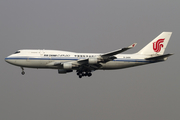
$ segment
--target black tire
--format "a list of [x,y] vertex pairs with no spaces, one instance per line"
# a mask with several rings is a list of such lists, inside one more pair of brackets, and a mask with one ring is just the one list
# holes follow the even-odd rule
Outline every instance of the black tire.
[[23,70],[21,74],[24,75],[25,73]]
[[88,73],[88,77],[92,76],[92,73]]

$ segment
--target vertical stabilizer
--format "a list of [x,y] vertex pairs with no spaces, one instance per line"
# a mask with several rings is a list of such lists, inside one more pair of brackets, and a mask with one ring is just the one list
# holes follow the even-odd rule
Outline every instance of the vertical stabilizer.
[[171,36],[172,32],[163,32],[153,40],[138,52],[137,54],[148,54],[146,55],[156,54],[163,55],[164,52]]

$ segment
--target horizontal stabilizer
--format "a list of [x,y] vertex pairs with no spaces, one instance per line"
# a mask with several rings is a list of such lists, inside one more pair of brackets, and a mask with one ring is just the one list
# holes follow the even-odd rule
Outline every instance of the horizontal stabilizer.
[[174,54],[164,54],[166,55],[162,55],[154,57],[146,58],[146,60],[157,60],[166,58]]

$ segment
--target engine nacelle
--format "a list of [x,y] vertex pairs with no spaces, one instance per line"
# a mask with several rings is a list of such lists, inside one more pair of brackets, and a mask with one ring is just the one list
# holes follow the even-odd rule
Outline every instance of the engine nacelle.
[[67,70],[72,69],[72,64],[70,63],[64,63],[63,66],[63,68]]
[[98,62],[97,58],[89,58],[88,61],[89,64],[97,64]]
[[73,70],[68,70],[62,69],[58,69],[58,73],[61,74],[65,74],[71,72],[73,72]]

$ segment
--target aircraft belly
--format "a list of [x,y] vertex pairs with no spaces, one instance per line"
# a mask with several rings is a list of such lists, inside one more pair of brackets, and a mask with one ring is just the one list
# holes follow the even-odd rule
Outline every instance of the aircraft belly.
[[102,65],[102,69],[120,69],[130,67],[141,65],[146,64],[143,62],[133,62],[119,61],[110,61],[110,62],[103,64]]
[[41,68],[45,67],[46,63],[48,63],[49,60],[33,60],[29,61],[29,66],[32,67],[36,67]]
[[30,60],[26,59],[28,60],[16,60],[16,61],[15,65],[24,67],[35,68],[46,68],[45,64],[46,65],[49,61],[50,60]]
[[[23,59],[25,60],[16,60],[16,65],[19,66],[27,67],[34,66],[34,62],[33,64],[32,61],[27,60]],[[36,64],[38,64],[37,61]]]
[[13,64],[14,62],[14,65],[20,66],[24,66],[28,65],[27,60],[14,60]]
[[66,62],[70,61],[68,60],[54,60],[46,59],[48,60],[36,59],[16,59],[18,60],[14,59],[13,60],[9,60],[9,64],[10,63],[14,65],[22,67],[35,68],[43,68],[58,69],[62,69],[62,66],[54,66],[55,61],[56,62],[58,63],[59,62],[63,62],[61,63]]

